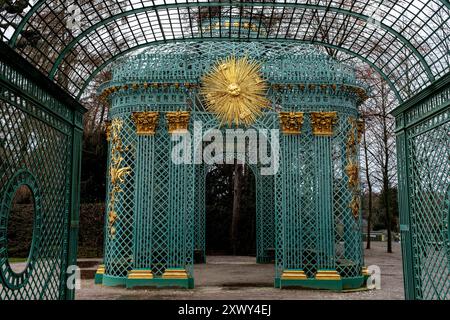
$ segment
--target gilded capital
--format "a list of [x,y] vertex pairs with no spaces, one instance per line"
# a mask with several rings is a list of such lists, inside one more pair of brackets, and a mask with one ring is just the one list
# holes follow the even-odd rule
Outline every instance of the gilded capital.
[[304,120],[304,114],[301,112],[280,112],[279,116],[280,122],[281,131],[285,134],[300,134]]
[[177,111],[173,112],[167,112],[166,117],[166,118],[168,125],[168,132],[171,133],[181,132],[185,132],[189,129],[188,128],[190,117],[190,112],[186,111]]
[[151,135],[155,134],[159,116],[158,112],[133,112],[132,117],[133,120],[136,126],[136,133],[139,135]]
[[337,122],[337,112],[311,112],[311,122],[313,130],[313,134],[319,136],[329,136],[333,135],[333,127]]

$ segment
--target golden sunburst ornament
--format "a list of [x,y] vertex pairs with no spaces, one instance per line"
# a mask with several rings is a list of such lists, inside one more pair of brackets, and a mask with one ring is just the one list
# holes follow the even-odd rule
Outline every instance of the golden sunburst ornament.
[[215,113],[220,120],[222,125],[227,123],[230,127],[233,123],[237,126],[241,124],[248,126],[255,122],[257,117],[262,113],[262,108],[268,107],[270,102],[266,97],[266,92],[268,88],[266,82],[262,79],[260,70],[261,66],[258,62],[249,60],[245,57],[237,59],[233,56],[217,62],[210,72],[203,77],[202,81],[201,94],[205,100],[208,111]]

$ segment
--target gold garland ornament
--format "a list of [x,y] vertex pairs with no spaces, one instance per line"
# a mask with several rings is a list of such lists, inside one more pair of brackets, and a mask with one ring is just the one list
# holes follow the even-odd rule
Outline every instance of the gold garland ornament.
[[352,193],[353,196],[349,206],[356,221],[359,219],[360,209],[360,186],[359,167],[358,156],[357,152],[361,138],[363,133],[363,129],[362,122],[353,118],[349,118],[349,122],[350,128],[348,133],[347,144],[347,165],[345,169],[347,175],[349,179],[348,183],[349,189]]
[[125,150],[120,135],[123,125],[123,120],[119,119],[115,119],[111,121],[110,133],[111,149],[109,174],[110,173],[111,192],[109,194],[108,217],[108,228],[110,237],[114,239],[116,232],[116,223],[118,219],[118,215],[115,209],[116,198],[117,194],[123,192],[121,184],[125,182],[125,177],[131,173],[131,168],[122,166],[124,159],[122,154]]
[[208,111],[215,113],[219,119],[222,125],[227,123],[230,127],[233,123],[238,127],[241,123],[248,127],[255,122],[257,117],[262,114],[261,109],[269,107],[270,101],[266,98],[267,84],[262,78],[260,70],[261,66],[258,62],[249,60],[245,57],[237,59],[233,56],[220,61],[202,78],[202,86],[200,92],[205,101]]

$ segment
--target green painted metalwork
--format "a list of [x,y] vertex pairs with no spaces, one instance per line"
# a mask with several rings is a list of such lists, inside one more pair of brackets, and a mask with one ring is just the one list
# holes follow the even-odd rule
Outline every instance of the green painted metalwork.
[[[344,48],[319,41],[309,41],[286,39],[265,39],[261,40],[257,39],[252,39],[252,41],[258,42],[258,41],[278,43],[286,45],[306,44],[307,45],[316,45],[337,50],[360,60],[367,64],[381,75],[381,76],[388,84],[394,93],[399,102],[403,102],[403,99],[391,79],[386,76],[381,69],[380,69],[370,61],[363,57],[355,53]],[[190,40],[181,41],[177,40],[175,41],[157,41],[150,43],[145,43],[145,44],[130,48],[113,57],[102,64],[95,69],[83,85],[76,97],[77,99],[81,99],[92,81],[100,72],[111,66],[111,64],[119,60],[124,56],[138,50],[160,45],[166,43],[178,43],[189,42]],[[229,39],[223,38],[218,38],[211,37],[204,40],[207,41],[229,41]]]
[[[67,287],[68,266],[76,264],[76,252],[79,206],[79,185],[82,124],[82,115],[84,109],[47,79],[38,74],[32,66],[2,43],[0,49],[0,190],[0,300],[30,299],[74,299],[74,290]],[[9,263],[7,230],[13,198],[17,189],[24,185],[28,186],[33,194],[35,214],[32,245],[25,270],[19,274],[12,270]]]
[[[348,10],[313,4],[289,3],[280,3],[276,5],[281,9],[289,8],[317,10],[319,12],[323,11],[344,14],[342,15],[351,16],[361,20],[365,23],[372,23],[377,25],[399,39],[405,47],[411,50],[418,58],[420,62],[424,67],[426,73],[430,80],[434,80],[434,77],[428,65],[418,50],[399,32],[372,17]],[[49,73],[49,77],[53,78],[60,65],[67,54],[85,37],[87,37],[95,31],[113,21],[137,14],[146,12],[167,10],[180,7],[180,4],[162,4],[154,6],[138,8],[119,13],[102,20],[86,29],[76,37],[64,48],[56,59]],[[234,3],[238,7],[251,7],[255,5],[262,7],[273,7],[273,3],[255,3],[251,4],[242,2],[238,3]],[[202,4],[202,7],[215,7],[223,5],[221,2],[210,2]],[[198,3],[186,3],[179,9],[187,8],[198,7]],[[205,32],[201,34],[193,35],[194,38],[200,35],[202,39],[210,37],[210,34]],[[249,38],[268,38],[263,34],[256,34],[251,37],[249,33]],[[18,28],[11,44],[14,47],[18,34],[20,31]],[[216,21],[212,18],[210,24],[212,24]],[[265,28],[259,28],[259,32]],[[232,26],[228,27],[231,31]]]
[[[144,53],[118,61],[113,68],[113,79],[99,88],[99,92],[109,92],[111,101],[110,119],[124,121],[120,136],[123,144],[123,167],[131,167],[131,172],[120,185],[123,191],[116,200],[117,228],[115,235],[106,237],[104,285],[193,286],[193,263],[195,251],[204,261],[205,243],[204,227],[205,223],[204,185],[207,168],[204,164],[172,164],[171,150],[175,143],[168,132],[166,114],[178,110],[190,112],[189,132],[194,135],[193,141],[200,141],[204,133],[220,127],[216,117],[205,110],[198,95],[198,85],[202,76],[217,60],[230,56],[247,56],[262,63],[262,71],[270,86],[268,96],[272,102],[272,110],[266,111],[251,128],[258,129],[279,129],[279,111],[305,112],[305,123],[300,135],[280,135],[281,167],[276,177],[259,175],[260,164],[251,166],[256,178],[257,196],[256,214],[257,244],[257,262],[266,263],[275,257],[275,282],[282,286],[297,285],[341,290],[347,286],[362,284],[363,261],[359,218],[355,219],[349,206],[353,196],[346,171],[349,134],[356,134],[349,120],[358,118],[357,106],[365,87],[356,79],[353,68],[337,62],[309,46],[272,42],[205,41],[164,44],[149,47]],[[318,111],[336,111],[339,117],[332,136],[314,136],[309,113]],[[156,133],[151,135],[138,135],[132,119],[132,112],[159,111]],[[307,282],[281,282],[282,272],[288,269],[303,269],[309,278]],[[189,279],[182,283],[163,278],[165,271],[174,268],[186,270]],[[315,274],[322,269],[334,269],[342,279],[332,282],[314,279]],[[152,270],[153,279],[129,279],[130,270]],[[202,132],[194,131],[194,123],[202,121]],[[234,154],[247,160],[248,154]]]
[[206,223],[205,190],[205,181],[208,170],[207,165],[201,164],[196,166],[195,170],[196,180],[195,186],[196,194],[195,192],[196,197],[194,218],[195,220],[195,228],[194,235],[195,239],[194,250],[194,263],[206,263]]
[[450,185],[450,160],[448,156],[450,152],[450,73],[443,78],[394,111],[397,127],[397,144],[400,216],[402,242],[405,295],[407,299],[422,299],[427,300],[450,299],[450,265],[449,206],[448,189]]
[[256,255],[257,263],[269,263],[273,261],[275,257],[275,226],[274,203],[274,177],[256,174],[256,186],[257,184],[256,202],[257,206],[256,211],[256,234],[257,238],[256,243]]
[[35,266],[38,257],[39,243],[41,238],[40,233],[41,228],[42,212],[41,213],[42,198],[38,184],[34,176],[27,169],[23,169],[16,172],[11,178],[5,187],[2,202],[2,215],[0,220],[2,223],[1,227],[2,231],[7,230],[9,217],[8,213],[11,211],[13,199],[18,189],[22,186],[27,185],[31,191],[34,201],[34,207],[33,209],[35,213],[33,232],[33,237],[29,255],[30,262],[26,265],[25,269],[19,275],[12,270],[8,260],[8,245],[7,232],[2,232],[0,240],[2,249],[1,254],[1,258],[4,262],[4,265],[1,276],[2,280],[6,287],[12,290],[19,290],[26,285]]
[[[382,2],[375,4],[360,0],[347,3],[332,0],[315,3],[301,3],[297,1],[222,1],[204,0],[196,2],[180,0],[169,2],[158,0],[124,1],[118,2],[102,0],[94,4],[89,2],[67,1],[61,4],[50,1],[38,1],[32,5],[9,12],[6,8],[0,9],[0,32],[2,39],[28,59],[36,64],[44,73],[55,77],[55,81],[65,86],[68,80],[67,88],[74,96],[78,96],[95,69],[132,48],[141,47],[148,43],[167,42],[178,40],[202,40],[210,38],[212,34],[199,28],[199,12],[202,12],[202,19],[213,23],[219,7],[222,14],[230,13],[238,15],[242,12],[251,21],[257,21],[258,32],[254,35],[240,25],[235,36],[242,40],[295,40],[307,43],[322,43],[340,48],[373,65],[392,83],[401,101],[409,98],[416,91],[423,89],[448,71],[447,45],[444,39],[448,38],[449,22],[449,7],[447,0],[419,0],[400,2]],[[74,9],[79,9],[79,26],[71,27]],[[220,27],[220,37],[225,36],[232,26]],[[264,22],[258,20],[261,13],[264,18]],[[269,24],[270,32],[264,30]],[[49,17],[48,22],[41,17]],[[344,55],[345,60],[352,57]]]

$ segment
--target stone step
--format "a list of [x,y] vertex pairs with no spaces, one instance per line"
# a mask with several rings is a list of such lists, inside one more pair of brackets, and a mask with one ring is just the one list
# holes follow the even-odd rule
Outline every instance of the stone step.
[[97,270],[99,265],[102,264],[103,259],[99,258],[83,258],[77,260],[77,265],[80,269],[81,277],[81,279],[94,279]]
[[98,268],[85,268],[80,270],[81,275],[81,279],[94,279],[97,269]]
[[78,259],[77,262],[77,266],[82,269],[87,268],[91,268],[96,267],[103,262],[101,258],[96,258],[88,259],[84,258],[82,259]]

